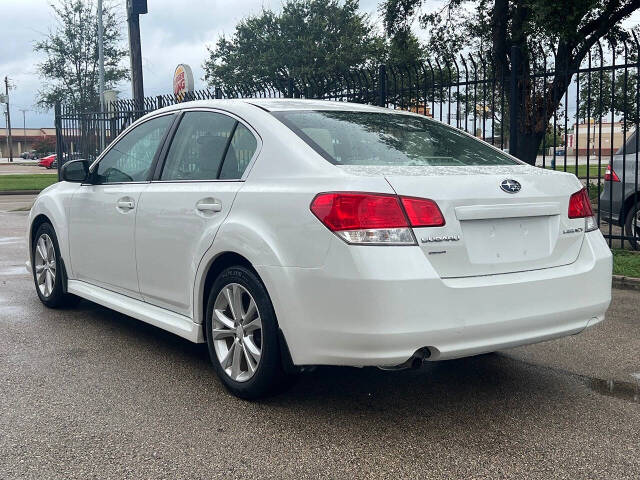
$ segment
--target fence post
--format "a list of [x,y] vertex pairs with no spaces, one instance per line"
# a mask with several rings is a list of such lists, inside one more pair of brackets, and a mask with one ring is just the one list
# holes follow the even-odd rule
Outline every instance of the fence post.
[[162,95],[159,95],[155,98],[157,98],[157,108],[159,109],[164,107],[164,100]]
[[509,153],[514,156],[517,156],[518,129],[518,125],[520,105],[520,100],[518,84],[518,77],[520,70],[520,51],[518,46],[511,46],[511,72],[510,81],[509,104],[509,120],[510,124],[509,143]]
[[386,65],[381,63],[378,70],[378,84],[379,92],[378,105],[382,107],[386,107],[387,103],[387,87],[386,89],[387,84]]
[[220,88],[221,87],[216,86],[215,89],[215,98],[218,99],[222,99],[222,92]]
[[54,109],[55,115],[54,123],[56,135],[56,155],[58,176],[58,180],[61,180],[61,176],[60,176],[62,164],[63,141],[62,134],[61,103],[56,101]]
[[287,98],[293,98],[294,96],[294,83],[293,78],[289,77],[288,80]]

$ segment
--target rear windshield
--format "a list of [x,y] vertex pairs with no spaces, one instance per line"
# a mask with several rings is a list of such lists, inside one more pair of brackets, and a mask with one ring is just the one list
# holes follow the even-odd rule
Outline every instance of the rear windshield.
[[425,118],[400,114],[344,111],[281,111],[272,113],[327,160],[336,165],[442,166],[510,165],[519,163],[486,144],[455,129]]

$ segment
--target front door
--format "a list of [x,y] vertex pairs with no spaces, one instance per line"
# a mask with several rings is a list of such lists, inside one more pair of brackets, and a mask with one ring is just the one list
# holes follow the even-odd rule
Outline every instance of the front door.
[[71,199],[69,217],[69,231],[71,266],[68,276],[136,298],[140,298],[137,278],[134,237],[136,216],[141,193],[147,188],[154,162],[167,130],[175,115],[164,115],[149,120],[132,129],[124,136],[116,141],[93,169],[91,184],[81,185]]
[[244,124],[225,114],[211,111],[189,111],[184,114],[169,148],[159,180],[151,183],[141,195],[136,226],[136,244],[138,273],[141,294],[145,301],[191,317],[194,281],[199,262],[212,243],[221,224],[229,213],[237,192],[241,189],[243,173],[256,151],[258,143],[255,136]]

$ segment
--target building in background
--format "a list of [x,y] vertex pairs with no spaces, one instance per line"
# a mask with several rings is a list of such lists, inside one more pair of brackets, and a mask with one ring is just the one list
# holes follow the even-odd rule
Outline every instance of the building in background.
[[574,124],[567,138],[567,155],[575,154],[577,149],[578,155],[586,155],[588,150],[590,155],[609,155],[617,150],[623,145],[625,138],[629,138],[635,130],[634,125],[628,126],[626,136],[624,130],[624,125],[620,122],[605,122],[599,123],[594,119],[590,119],[588,123],[586,122]]
[[[55,150],[55,128],[27,128],[26,130],[20,127],[16,128],[11,128],[12,138],[12,148],[14,157],[19,157],[24,152],[32,151],[39,143],[52,143],[54,146],[53,150]],[[0,158],[8,157],[7,128],[0,128]]]

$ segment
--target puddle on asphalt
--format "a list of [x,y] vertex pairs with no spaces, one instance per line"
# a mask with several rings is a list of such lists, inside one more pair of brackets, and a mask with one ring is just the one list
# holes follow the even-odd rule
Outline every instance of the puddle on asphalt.
[[597,379],[589,379],[589,387],[594,391],[602,395],[611,396],[620,399],[636,403],[640,403],[640,383]]
[[5,245],[10,244],[19,243],[24,240],[23,239],[22,237],[2,237],[4,238],[0,238],[0,245]]
[[0,306],[0,322],[13,322],[17,320],[28,320],[27,309],[22,306]]
[[23,265],[19,265],[17,266],[12,266],[0,268],[0,276],[5,275],[27,275],[28,273],[25,266]]

